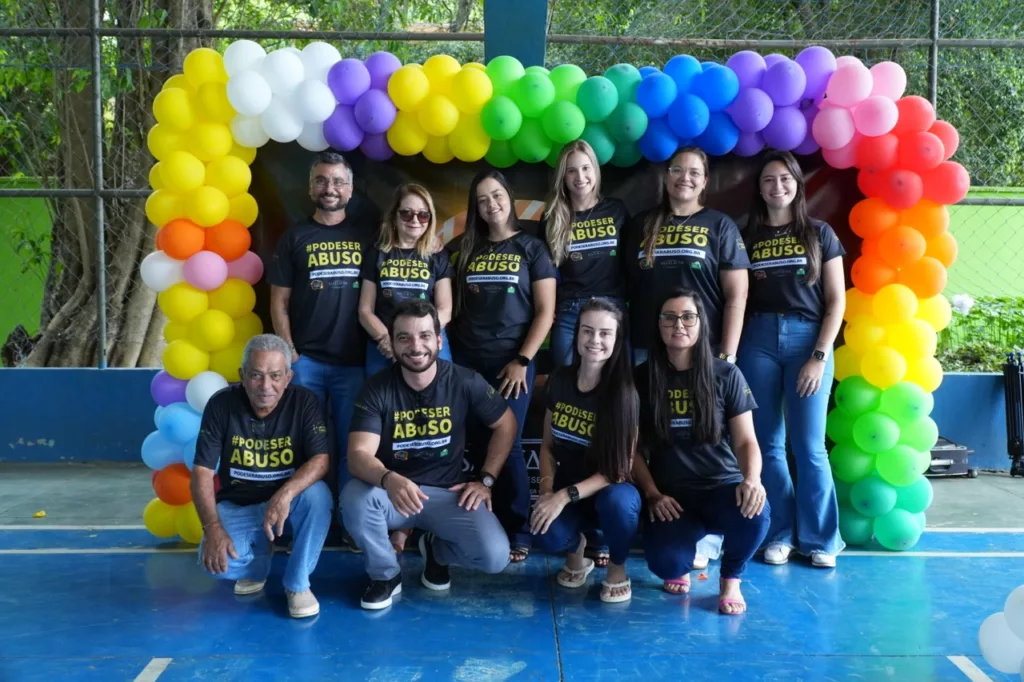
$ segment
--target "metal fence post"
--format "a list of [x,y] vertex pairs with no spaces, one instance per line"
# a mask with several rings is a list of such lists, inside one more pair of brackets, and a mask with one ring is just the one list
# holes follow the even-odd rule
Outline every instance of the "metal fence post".
[[939,50],[940,3],[940,0],[932,0],[931,15],[931,42],[929,56],[929,82],[928,80],[929,99],[933,107],[937,109],[938,70]]
[[102,39],[100,32],[102,24],[101,0],[92,0],[91,23],[93,98],[93,142],[94,148],[93,191],[96,227],[97,309],[97,362],[100,369],[107,368],[106,348],[107,342],[107,315],[105,253],[105,216],[103,191],[104,187],[104,131],[102,85]]

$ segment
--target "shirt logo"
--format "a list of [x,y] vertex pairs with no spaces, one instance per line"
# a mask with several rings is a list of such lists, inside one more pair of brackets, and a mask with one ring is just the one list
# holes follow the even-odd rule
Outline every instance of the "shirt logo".
[[310,286],[311,290],[317,291],[322,290],[324,285],[322,281],[317,279],[315,279],[310,281]]
[[703,265],[699,262],[694,261],[696,262],[691,263],[690,267],[694,270],[701,270]]
[[511,286],[509,286],[507,290],[507,293],[512,294],[514,294],[516,290],[515,291],[515,287]]
[[392,290],[388,288],[389,289],[383,289],[382,294],[385,298],[391,298],[393,295]]
[[578,252],[574,252],[570,254],[570,259],[573,261],[578,262],[583,260],[583,255]]
[[394,453],[394,459],[401,461],[408,461],[408,452],[403,450]]
[[468,288],[471,293],[476,294],[480,293],[480,289],[478,285],[474,284],[470,284]]

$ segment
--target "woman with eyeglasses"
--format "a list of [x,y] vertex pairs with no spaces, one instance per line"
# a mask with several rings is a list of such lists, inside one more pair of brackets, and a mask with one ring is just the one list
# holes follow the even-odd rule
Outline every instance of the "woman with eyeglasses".
[[[837,554],[845,547],[840,535],[836,492],[825,445],[825,424],[834,373],[833,345],[842,323],[845,307],[844,250],[831,226],[807,215],[804,176],[795,158],[788,152],[772,152],[763,157],[746,232],[752,275],[747,318],[740,347],[739,363],[761,408],[755,413],[754,427],[765,458],[764,480],[773,513],[763,558],[770,565],[785,564],[795,549],[818,568],[834,568]],[[792,448],[797,473],[795,485],[790,474],[786,449],[787,436]]]
[[709,532],[724,536],[718,610],[724,615],[738,615],[747,609],[740,587],[741,574],[768,532],[770,510],[761,481],[761,456],[753,425],[752,411],[757,407],[741,371],[735,365],[714,357],[706,328],[707,314],[701,295],[694,291],[675,287],[660,299],[656,315],[649,358],[637,368],[637,387],[641,402],[641,456],[634,458],[633,477],[646,501],[648,523],[644,531],[644,551],[650,570],[664,581],[663,589],[674,594],[688,593],[698,543]]

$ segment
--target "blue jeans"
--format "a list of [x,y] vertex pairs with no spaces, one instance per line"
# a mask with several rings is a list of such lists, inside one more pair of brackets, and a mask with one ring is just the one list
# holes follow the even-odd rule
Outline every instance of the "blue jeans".
[[[293,538],[292,550],[288,558],[283,578],[283,586],[287,591],[302,592],[310,588],[309,576],[316,567],[330,527],[332,511],[331,493],[326,483],[318,480],[292,500],[286,526],[290,526]],[[216,505],[220,523],[231,539],[238,558],[227,557],[228,567],[225,573],[212,575],[216,578],[231,580],[247,579],[257,581],[265,580],[270,573],[272,558],[271,544],[265,533],[263,525],[267,502],[243,506],[221,501]],[[199,548],[199,560],[200,566],[203,548],[202,542]]]
[[586,531],[600,529],[609,548],[610,561],[618,566],[624,564],[629,554],[631,542],[637,531],[641,506],[640,495],[636,488],[628,482],[608,485],[592,497],[566,506],[561,513],[552,523],[546,533],[537,537],[537,541],[546,553],[557,553],[574,551],[579,543],[579,534]]
[[[367,345],[365,370],[367,379],[375,374],[391,366],[393,362],[384,357],[380,352],[377,346],[372,340],[368,340]],[[442,348],[438,355],[439,359],[450,361],[452,360],[451,351],[449,347],[446,330],[442,329],[441,335],[442,339]]]
[[[572,363],[575,351],[573,343],[576,324],[583,306],[589,299],[587,298],[568,299],[558,303],[556,310],[555,320],[550,332],[550,350],[553,366],[567,366]],[[627,304],[620,298],[609,298],[619,306],[625,314]],[[628,327],[625,331],[627,335],[627,349],[628,347]]]
[[[738,364],[758,405],[753,414],[754,425],[763,460],[762,478],[773,513],[766,543],[781,543],[806,554],[816,551],[837,555],[845,546],[838,530],[838,503],[825,444],[825,423],[834,374],[834,359],[831,353],[826,361],[820,389],[812,396],[800,398],[796,390],[797,377],[802,367],[810,359],[820,331],[820,324],[797,315],[755,314],[745,324],[738,355]],[[788,434],[796,466],[797,482],[795,489],[787,461],[786,442]]]

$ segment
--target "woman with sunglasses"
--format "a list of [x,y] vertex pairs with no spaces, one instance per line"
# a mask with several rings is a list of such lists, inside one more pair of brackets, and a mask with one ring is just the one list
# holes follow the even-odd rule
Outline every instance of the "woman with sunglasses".
[[663,589],[674,594],[688,593],[697,544],[709,532],[723,535],[723,553],[720,577],[719,612],[731,616],[746,612],[746,603],[740,591],[740,577],[768,531],[770,510],[761,481],[761,455],[754,431],[752,411],[757,407],[741,371],[734,365],[714,357],[705,327],[707,316],[701,294],[677,287],[662,297],[655,319],[652,348],[648,360],[637,368],[637,386],[641,402],[641,441],[643,456],[634,457],[633,477],[646,500],[649,523],[644,530],[644,551],[650,570],[664,581]]
[[[834,373],[833,344],[842,323],[845,308],[844,249],[830,226],[807,215],[804,176],[795,158],[788,152],[772,152],[763,157],[746,231],[752,274],[748,311],[738,361],[760,406],[755,415],[754,427],[765,458],[764,480],[773,513],[763,560],[772,565],[786,564],[794,548],[818,568],[835,568],[837,554],[845,547],[840,535],[836,492],[825,444],[825,424]],[[786,448],[787,436],[791,445],[797,473],[795,486],[789,470]]]

